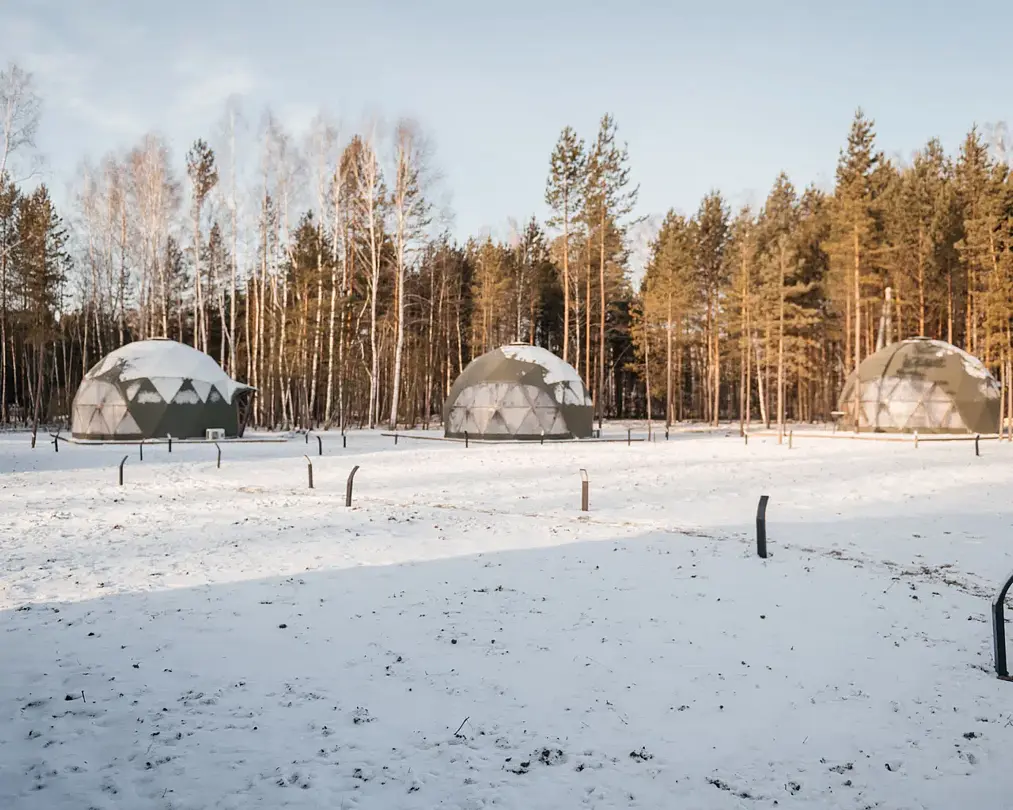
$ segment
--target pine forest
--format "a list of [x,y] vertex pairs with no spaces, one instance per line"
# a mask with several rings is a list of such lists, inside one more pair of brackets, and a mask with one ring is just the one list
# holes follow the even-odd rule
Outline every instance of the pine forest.
[[[269,110],[241,131],[241,109],[230,103],[213,132],[195,134],[191,144],[171,144],[151,133],[126,152],[85,158],[60,209],[30,167],[43,109],[31,76],[13,64],[0,74],[0,419],[6,426],[64,422],[81,376],[105,354],[128,341],[166,335],[211,354],[231,376],[257,387],[252,423],[269,428],[425,426],[438,422],[443,400],[464,365],[489,349],[514,340],[544,346],[574,365],[593,394],[596,418],[777,424],[829,420],[848,374],[878,346],[887,305],[893,340],[922,335],[947,340],[980,357],[1002,382],[1006,417],[1013,413],[1013,184],[1002,128],[987,133],[972,125],[955,155],[931,139],[903,160],[887,158],[877,145],[875,122],[859,108],[842,140],[832,189],[796,186],[786,173],[774,178],[763,204],[734,211],[720,190],[710,192],[693,212],[665,214],[640,281],[631,275],[629,230],[639,221],[638,188],[618,122],[605,113],[595,133],[563,127],[555,144],[545,144],[545,187],[532,189],[532,204],[545,202],[552,215],[544,222],[530,216],[506,238],[453,239],[436,153],[421,123],[406,119],[345,133],[321,113],[303,138],[287,133]],[[240,137],[257,162],[255,175],[237,170]]]

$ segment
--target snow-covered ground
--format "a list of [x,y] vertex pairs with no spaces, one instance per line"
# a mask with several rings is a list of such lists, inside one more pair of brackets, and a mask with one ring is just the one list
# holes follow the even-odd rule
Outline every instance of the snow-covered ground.
[[[339,436],[325,435],[323,458],[300,438],[284,444],[224,444],[221,470],[212,445],[147,446],[143,463],[135,447],[30,446],[24,434],[0,437],[0,805],[3,810],[270,808],[920,808],[1007,807],[1013,802],[1013,686],[992,673],[989,598],[1013,565],[1013,446],[989,441],[976,459],[972,443],[912,445],[796,438],[791,451],[773,438],[720,433],[638,444],[462,445],[352,433],[344,450]],[[769,494],[770,559],[755,557],[753,524],[759,495]],[[590,474],[590,513],[580,513],[580,467]],[[345,477],[357,463],[354,506],[344,506]],[[315,489],[307,488],[305,452],[312,457]],[[124,487],[117,486],[117,464],[126,455]]]

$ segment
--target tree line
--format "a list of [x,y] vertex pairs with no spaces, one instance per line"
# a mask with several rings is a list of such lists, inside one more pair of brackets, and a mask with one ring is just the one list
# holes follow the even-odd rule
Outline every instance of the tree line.
[[638,364],[656,417],[669,422],[689,418],[784,425],[787,420],[826,420],[834,414],[846,377],[883,342],[882,327],[887,306],[893,340],[922,336],[948,341],[979,357],[1002,381],[1004,417],[1013,419],[1013,186],[1004,128],[998,126],[988,141],[978,127],[971,128],[955,156],[948,156],[938,140],[931,139],[908,161],[890,160],[877,148],[874,122],[858,109],[838,159],[834,190],[797,189],[786,174],[780,173],[761,208],[732,211],[717,191],[708,195],[690,218],[670,210],[657,236],[635,309],[632,330]]
[[981,356],[1007,385],[1013,373],[1011,232],[1013,187],[1004,153],[973,128],[956,158],[932,140],[904,166],[876,149],[873,123],[859,110],[839,159],[835,189],[796,189],[782,173],[761,209],[732,211],[716,190],[689,216],[670,210],[657,234],[641,284],[631,281],[629,237],[639,196],[616,122],[606,113],[588,141],[566,126],[548,155],[544,197],[552,216],[513,225],[507,238],[452,239],[433,147],[418,122],[369,123],[344,137],[324,113],[297,139],[267,110],[254,134],[242,127],[240,107],[230,102],[213,137],[193,140],[178,167],[168,142],[151,132],[129,150],[82,162],[65,210],[58,214],[45,187],[15,173],[31,156],[41,107],[30,75],[11,64],[0,76],[0,277],[0,422],[66,420],[79,380],[105,353],[132,340],[166,336],[210,353],[230,375],[256,386],[252,422],[267,428],[430,425],[461,369],[483,352],[512,340],[542,345],[576,366],[593,397],[596,416],[777,422],[827,418],[848,372],[875,348],[883,291],[891,287],[897,337],[922,334],[948,339]]

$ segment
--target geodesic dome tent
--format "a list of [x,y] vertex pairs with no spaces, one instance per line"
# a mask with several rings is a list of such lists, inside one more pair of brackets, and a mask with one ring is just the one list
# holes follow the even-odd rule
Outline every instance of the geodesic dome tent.
[[591,436],[593,421],[592,401],[579,375],[573,367],[545,349],[527,344],[510,344],[491,351],[477,358],[466,367],[452,388],[444,406],[445,436],[452,438],[463,438],[466,432],[470,438],[530,440],[581,438]]
[[920,337],[892,344],[867,357],[847,380],[839,405],[845,427],[855,426],[856,392],[857,385],[858,429],[876,432],[967,433],[995,434],[999,430],[1001,395],[1001,386],[977,358],[946,342]]
[[230,378],[209,355],[167,338],[131,342],[110,353],[88,371],[79,388],[72,405],[71,432],[75,438],[95,440],[137,440],[170,436],[174,438],[203,438],[208,428],[222,428],[229,437],[241,436],[245,421],[239,407],[246,402],[254,389]]

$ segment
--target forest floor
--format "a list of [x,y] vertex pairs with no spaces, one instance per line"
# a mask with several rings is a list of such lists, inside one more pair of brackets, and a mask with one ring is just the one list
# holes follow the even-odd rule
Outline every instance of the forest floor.
[[[334,808],[890,808],[1006,807],[1013,792],[1013,687],[993,673],[989,600],[1013,566],[1013,446],[993,442],[920,445],[796,439],[791,449],[766,435],[743,442],[735,428],[644,443],[568,443],[542,446],[442,443],[361,433],[322,436],[323,455],[300,437],[281,444],[223,444],[220,470],[214,446],[195,444],[130,447],[30,444],[24,433],[0,436],[0,808],[7,810]],[[767,493],[770,558],[756,557],[754,534],[757,499]],[[590,480],[590,512],[580,512],[580,468]],[[346,477],[359,464],[352,509],[344,507]],[[306,452],[312,461],[315,488],[307,488]]]

